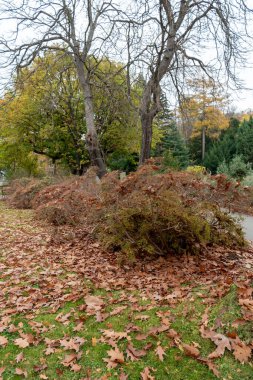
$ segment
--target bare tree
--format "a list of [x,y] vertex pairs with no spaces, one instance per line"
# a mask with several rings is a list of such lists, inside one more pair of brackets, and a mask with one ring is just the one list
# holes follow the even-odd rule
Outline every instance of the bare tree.
[[11,36],[0,38],[0,55],[6,57],[5,66],[14,66],[19,70],[31,64],[36,57],[49,50],[60,50],[72,57],[77,73],[84,100],[86,128],[87,126],[86,142],[92,164],[98,167],[98,173],[100,177],[107,171],[99,143],[94,118],[94,111],[90,78],[98,63],[94,57],[100,57],[113,37],[114,26],[113,17],[119,13],[112,0],[103,1],[99,0],[56,0],[52,2],[48,0],[25,0],[7,1],[0,1],[0,21],[9,23],[15,27]]
[[226,73],[226,77],[236,82],[236,76],[235,67],[243,60],[248,37],[247,26],[251,16],[252,9],[248,8],[246,0],[231,0],[227,1],[213,0],[139,0],[137,13],[141,16],[129,19],[129,24],[142,29],[142,38],[139,42],[139,51],[146,43],[146,50],[139,61],[147,68],[147,77],[140,107],[140,115],[142,126],[142,144],[140,164],[150,157],[152,136],[152,124],[155,117],[161,108],[160,101],[160,87],[164,80],[170,79],[170,82],[180,96],[183,90],[181,86],[184,81],[180,81],[180,78],[199,75],[201,71],[211,78],[217,79]]

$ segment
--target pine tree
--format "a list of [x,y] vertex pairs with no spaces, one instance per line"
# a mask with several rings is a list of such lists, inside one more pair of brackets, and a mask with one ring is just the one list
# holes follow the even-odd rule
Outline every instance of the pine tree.
[[154,154],[156,156],[163,156],[165,160],[165,164],[171,165],[174,167],[179,166],[177,167],[181,169],[186,168],[189,162],[189,155],[187,146],[184,139],[180,133],[173,118],[173,114],[169,108],[167,99],[165,94],[161,94],[161,103],[163,108],[162,112],[158,115],[158,124],[163,133],[163,136],[161,140],[156,146]]

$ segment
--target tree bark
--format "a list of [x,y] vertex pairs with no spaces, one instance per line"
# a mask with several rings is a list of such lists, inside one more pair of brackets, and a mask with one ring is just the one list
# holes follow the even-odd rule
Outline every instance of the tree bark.
[[106,167],[101,150],[98,139],[94,118],[94,112],[91,88],[89,81],[88,74],[85,70],[84,64],[80,56],[76,55],[75,58],[75,62],[77,69],[78,76],[81,88],[84,96],[85,116],[87,132],[86,135],[86,143],[92,165],[98,167],[98,173],[97,173],[100,178],[106,173]]
[[152,135],[152,124],[153,118],[151,114],[149,113],[144,113],[141,115],[142,133],[142,143],[141,147],[140,164],[144,163],[146,159],[150,158],[151,151]]
[[202,130],[202,134],[201,138],[202,142],[201,141],[202,157],[202,162],[203,162],[205,157],[206,143],[206,127],[203,127]]

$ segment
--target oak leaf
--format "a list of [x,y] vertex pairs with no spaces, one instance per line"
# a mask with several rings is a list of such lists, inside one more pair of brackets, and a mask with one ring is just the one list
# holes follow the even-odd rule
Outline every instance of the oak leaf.
[[195,346],[183,343],[182,342],[182,347],[184,351],[184,353],[188,356],[196,358],[200,356],[200,351]]
[[86,305],[91,308],[96,310],[100,310],[104,304],[104,302],[100,297],[96,296],[86,296],[84,300],[85,300]]
[[142,373],[141,371],[141,379],[144,380],[155,380],[155,377],[151,375],[150,370],[150,368],[149,367],[145,367],[143,371]]
[[126,351],[127,355],[127,358],[128,356],[130,360],[135,361],[144,356],[147,354],[147,351],[143,349],[142,350],[138,350],[134,348],[132,344],[128,344]]
[[76,363],[74,364],[72,364],[71,367],[71,371],[76,372],[74,373],[80,372],[80,371],[82,367]]
[[14,344],[20,347],[21,348],[25,348],[29,346],[29,342],[26,340],[28,339],[18,338],[14,340]]
[[242,363],[247,363],[249,360],[251,356],[251,348],[247,346],[243,343],[242,345],[234,345],[233,348],[234,352],[233,353],[236,359]]
[[61,346],[64,347],[64,350],[72,350],[72,349],[76,351],[77,352],[79,351],[80,347],[80,345],[76,343],[74,339],[71,338],[70,340],[63,339],[61,340],[60,341]]
[[164,359],[164,355],[166,355],[164,350],[159,344],[155,350],[156,355],[158,356],[160,361],[163,361]]
[[27,372],[28,371],[23,370],[20,368],[16,368],[15,373],[17,375],[24,376],[26,379],[28,375]]
[[107,366],[108,369],[114,368],[118,365],[116,364],[121,364],[125,361],[123,353],[117,347],[114,349],[112,349],[107,352],[109,356],[110,357],[103,360],[108,363]]
[[62,361],[60,362],[64,365],[63,366],[67,367],[71,366],[72,363],[75,359],[76,361],[77,355],[73,353],[72,354],[66,355]]
[[16,361],[17,363],[21,362],[24,358],[23,352],[19,353],[16,357]]
[[225,336],[221,334],[216,334],[211,338],[214,343],[215,343],[217,347],[215,351],[214,351],[210,354],[208,356],[209,359],[212,359],[221,357],[224,353],[226,348],[231,351],[231,345],[229,339]]
[[0,376],[3,374],[6,368],[7,367],[0,367]]
[[0,346],[1,346],[5,347],[8,343],[8,339],[4,336],[0,336]]

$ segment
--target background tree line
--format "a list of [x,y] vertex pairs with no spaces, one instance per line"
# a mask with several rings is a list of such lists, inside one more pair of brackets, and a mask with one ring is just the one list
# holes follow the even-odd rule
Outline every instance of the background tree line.
[[[204,162],[210,142],[218,138],[221,130],[227,128],[228,122],[223,111],[224,96],[215,90],[215,81],[226,78],[237,83],[234,67],[242,62],[249,43],[247,27],[252,11],[243,0],[234,0],[225,5],[217,0],[203,1],[187,0],[175,1],[163,0],[141,1],[118,5],[112,0],[58,0],[53,3],[43,0],[16,2],[0,1],[0,20],[13,26],[13,30],[9,29],[0,38],[0,54],[2,66],[12,70],[12,84],[3,96],[1,104],[1,160],[7,169],[16,171],[17,166],[24,167],[29,171],[37,171],[35,153],[49,157],[53,163],[60,161],[74,173],[81,174],[90,163],[98,167],[98,175],[103,176],[107,167],[116,168],[119,164],[127,170],[133,170],[137,163],[142,163],[153,154],[164,153],[167,149],[167,159],[174,154],[169,142],[170,136],[177,136],[178,144],[191,152],[190,161],[199,161],[197,144],[201,145],[201,162]],[[165,94],[169,95],[174,92],[178,95],[181,122],[176,116],[162,121],[163,114],[169,111],[164,105]],[[206,59],[205,52],[211,49],[213,53],[212,59]],[[184,89],[188,83],[193,94],[186,95]]]

